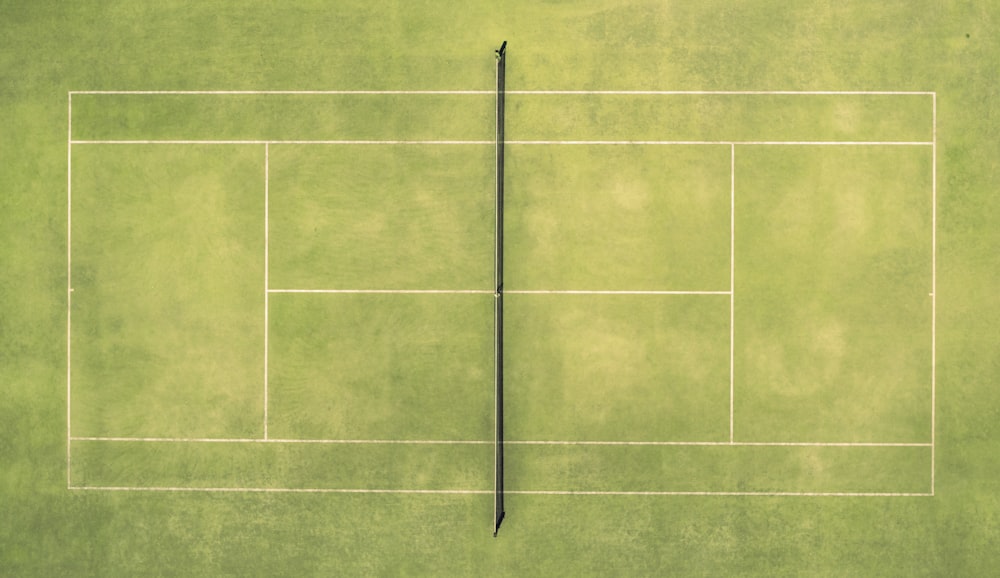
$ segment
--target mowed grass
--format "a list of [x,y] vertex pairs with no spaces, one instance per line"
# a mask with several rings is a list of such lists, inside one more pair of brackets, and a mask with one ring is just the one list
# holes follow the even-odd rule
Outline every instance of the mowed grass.
[[269,375],[271,436],[277,438],[351,440],[492,440],[493,408],[493,371],[492,294],[275,294],[271,296]]
[[[186,488],[220,488],[240,490],[333,490],[474,491],[486,493],[492,490],[493,453],[491,444],[362,444],[272,443],[108,442],[74,441],[75,484],[79,487]],[[356,506],[364,508],[364,495]]]
[[[919,295],[929,287],[929,160],[926,146],[697,145],[511,145],[506,204],[505,432],[508,441],[705,443],[744,442],[928,442],[929,300]],[[475,144],[273,144],[194,146],[194,158],[216,163],[213,146],[242,151],[240,189],[253,211],[237,212],[249,252],[230,256],[231,230],[211,230],[190,219],[160,223],[178,228],[175,239],[194,232],[231,266],[246,265],[239,290],[246,301],[238,330],[253,362],[220,388],[220,355],[208,366],[190,363],[174,372],[130,362],[121,376],[106,372],[132,395],[84,391],[83,419],[122,420],[126,426],[99,429],[92,435],[262,438],[264,395],[269,439],[331,442],[489,442],[493,436],[493,242],[492,147]],[[521,487],[546,490],[656,491],[925,492],[930,448],[922,447],[850,452],[772,448],[776,465],[760,475],[738,476],[732,468],[763,454],[753,446],[677,453],[668,446],[633,452],[622,446],[557,445],[543,449],[519,448],[510,455],[513,471],[531,472]],[[370,461],[340,469],[338,478],[292,475],[283,461],[300,454],[289,449],[237,459],[232,477],[274,487],[314,480],[323,487],[371,487],[370,470],[396,471],[405,462],[414,480],[430,480],[417,462],[373,449]],[[164,481],[188,487],[239,487],[220,470],[198,475],[199,451],[179,448],[145,454],[126,444],[98,449],[86,442],[89,457],[78,464],[79,478],[116,486],[128,478],[112,467],[131,455],[191,464]],[[154,315],[190,344],[182,359],[206,354],[204,323],[156,306]],[[118,166],[96,156],[92,187],[144,191],[136,181],[170,184],[170,176],[136,171],[134,179],[117,179]],[[160,429],[125,405],[104,404],[105,397],[159,407],[159,395],[192,416]],[[207,402],[207,425],[182,430],[199,416],[171,378],[213,396],[241,394],[240,404]],[[115,145],[108,150],[138,150],[142,162],[171,167],[181,145]],[[159,258],[152,262],[195,301],[200,286],[176,275],[179,266]],[[143,237],[133,225],[100,241],[140,249]],[[85,352],[85,366],[113,367],[124,359],[107,349]],[[689,294],[530,294],[528,292],[578,290],[663,291]],[[263,266],[267,268],[267,386],[263,388]],[[135,200],[118,205],[128,224],[151,209]],[[852,458],[859,473],[882,467],[899,475],[840,476]],[[225,209],[226,190],[210,182],[200,192]],[[226,429],[228,413],[236,410],[251,427]],[[737,315],[732,319],[728,291],[735,270]],[[358,293],[352,291],[478,291],[483,293]],[[98,461],[117,447],[124,453],[104,469]],[[248,478],[247,462],[275,471]],[[814,101],[814,115],[828,114],[829,98]],[[234,277],[213,265],[201,278]],[[653,475],[669,461],[676,467],[669,479]],[[547,470],[563,454],[570,470]],[[227,311],[208,299],[203,306],[216,315]],[[155,467],[137,469],[152,486]],[[266,222],[267,252],[259,246]],[[96,260],[111,271],[116,261]]]
[[615,441],[724,441],[729,437],[729,296],[722,295],[511,295],[505,297],[505,431],[508,440]]
[[363,140],[367,139],[408,140],[489,140],[493,133],[490,123],[494,113],[493,98],[490,94],[453,95],[431,94],[293,94],[258,94],[140,95],[130,94],[98,95],[74,94],[74,138],[80,140],[138,139],[183,140]]
[[491,290],[493,273],[493,191],[492,146],[472,145],[274,145],[270,147],[269,225],[270,285],[273,289]]
[[723,291],[729,290],[730,216],[730,146],[510,145],[506,163],[505,210],[505,288],[511,290],[642,290]]
[[593,94],[549,95],[513,94],[508,97],[508,140],[736,141],[930,141],[932,137],[932,111],[929,105],[930,95],[727,94]]
[[699,493],[703,492],[774,493],[793,493],[797,499],[807,498],[803,493],[857,492],[926,494],[928,490],[927,472],[930,467],[930,453],[923,447],[817,447],[646,445],[538,445],[513,443],[505,448],[507,487],[510,491]]
[[260,435],[263,427],[264,341],[264,214],[263,147],[137,146],[90,145],[74,148],[73,194],[72,339],[72,433],[76,436],[248,437]]
[[[248,0],[77,3],[36,0],[4,3],[0,49],[0,269],[0,574],[14,576],[314,576],[987,576],[996,574],[1000,463],[996,458],[1000,368],[995,359],[1000,285],[996,113],[997,5],[994,1],[778,2],[616,0],[450,3],[295,0],[280,5]],[[67,442],[67,242],[72,236],[74,261],[112,271],[125,255],[193,245],[225,235],[250,244],[262,230],[257,216],[230,229],[214,207],[197,212],[152,193],[128,206],[157,241],[122,233],[129,216],[101,207],[91,224],[74,215],[73,235],[67,235],[67,90],[491,89],[495,47],[508,39],[507,82],[510,90],[934,90],[936,97],[774,98],[768,106],[736,98],[508,97],[509,139],[935,139],[936,146],[910,152],[935,158],[937,190],[936,452],[923,448],[696,448],[508,446],[508,485],[513,489],[634,488],[855,489],[927,491],[928,474],[936,473],[934,497],[586,496],[508,494],[505,525],[494,540],[492,495],[87,491],[67,489],[68,449],[72,449],[73,483],[200,486],[490,488],[491,446],[443,447]],[[848,235],[889,255],[888,244],[913,239],[924,256],[926,239],[907,232],[912,197],[890,187],[882,172],[913,185],[911,153],[741,148],[737,146],[736,436],[927,440],[921,415],[933,405],[908,392],[924,392],[926,325],[909,327],[910,312],[925,316],[926,274],[890,269],[886,263],[833,238],[841,206],[856,203],[888,233]],[[211,105],[188,99],[137,100],[73,96],[76,138],[492,138],[491,95],[421,111],[427,101],[400,98],[388,107],[335,98],[286,107],[284,97]],[[211,364],[232,369],[260,364],[262,318],[243,323],[230,313],[263,288],[261,261],[227,281],[235,265],[211,258],[203,268],[168,254],[162,262],[220,287],[159,289],[151,305],[73,274],[73,372],[85,367],[81,320],[110,332],[115,315],[160,325],[168,292],[186,301],[157,337],[123,320],[119,349],[93,350],[117,376],[154,377],[153,365],[127,368],[128,346],[151,350],[168,343],[212,353],[213,361],[171,359],[197,373]],[[113,401],[124,389],[114,385],[106,399],[122,413],[81,422],[78,434],[195,432],[260,436],[261,408],[216,397],[229,383],[201,390],[180,381],[142,404]],[[132,182],[136,191],[163,193],[135,171],[205,190],[243,188],[240,165],[259,172],[261,148],[198,147],[177,164],[164,147],[133,167],[125,160],[137,152],[72,145],[73,174],[100,173],[103,188]],[[508,147],[508,178],[553,167],[529,162],[512,174],[517,150]],[[864,372],[876,375],[868,390],[846,385],[841,406],[839,386]],[[829,348],[838,326],[860,345]],[[210,322],[200,336],[180,329],[197,316]],[[856,187],[855,179],[875,181],[889,193]],[[891,284],[899,304],[876,301]],[[260,178],[247,176],[247,190],[259,191]],[[811,285],[831,288],[828,294],[802,292]],[[901,348],[914,343],[912,367]],[[75,418],[94,408],[73,404]],[[117,242],[99,243],[103,228]],[[898,207],[902,223],[886,216]]]
[[931,152],[928,147],[738,147],[736,207],[736,430],[738,439],[780,441],[931,442]]

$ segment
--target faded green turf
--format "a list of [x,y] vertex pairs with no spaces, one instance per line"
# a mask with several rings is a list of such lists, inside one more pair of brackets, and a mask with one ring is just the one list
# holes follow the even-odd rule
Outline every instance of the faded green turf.
[[[729,290],[730,219],[730,146],[511,145],[504,168],[508,176],[505,188],[505,287],[510,290],[654,290],[725,291]],[[552,111],[562,102],[548,95]]]
[[272,294],[269,373],[271,437],[290,439],[379,440],[492,440],[493,406],[493,375],[492,294],[373,295],[369,294]]
[[[508,444],[505,448],[507,489],[513,491],[708,492],[852,492],[927,493],[927,472],[930,466],[930,452],[923,447],[786,447],[764,446],[673,446],[651,445],[611,446],[566,446],[522,444]],[[786,499],[802,499],[802,496],[786,496]]]
[[[997,172],[997,4],[994,0],[847,2],[588,0],[581,2],[319,2],[66,2],[0,0],[0,394],[0,574],[17,576],[108,575],[427,575],[978,576],[996,573],[1000,540],[996,328],[1000,323]],[[162,493],[67,490],[67,90],[172,89],[492,89],[495,46],[508,39],[507,85],[510,90],[927,90],[937,92],[937,375],[935,497],[898,498],[507,495],[507,517],[498,539],[491,538],[491,495]],[[737,377],[762,384],[737,396],[737,435],[926,440],[927,384],[927,325],[913,323],[913,313],[928,316],[927,149],[857,152],[737,148]],[[155,408],[137,407],[108,379],[79,411],[81,434],[259,434],[259,396],[238,407],[259,376],[262,319],[232,313],[262,299],[259,205],[212,205],[199,191],[259,204],[262,146],[157,151],[140,163],[141,150],[77,144],[72,150],[79,191],[121,198],[116,219],[100,221],[101,210],[74,220],[74,263],[125,276],[118,285],[94,282],[74,269],[74,376],[137,372],[114,347],[191,353],[192,357],[154,360],[140,377],[164,376]],[[684,100],[563,98],[509,96],[509,139],[693,138],[929,138],[926,97],[740,103],[739,99]],[[489,445],[373,448],[265,445],[74,442],[80,483],[280,485],[413,483],[415,487],[489,487]],[[245,108],[166,98],[153,110],[128,99],[77,96],[75,138],[287,138],[491,138],[492,98],[488,95],[423,107],[401,98],[390,107],[331,99],[315,107],[244,98]],[[704,458],[733,448],[669,451],[509,446],[509,483],[522,488],[566,484],[695,487],[695,479],[678,476],[680,465],[705,473],[701,481],[755,488],[850,486],[924,491],[927,449],[743,451],[733,462]],[[232,259],[190,259],[165,251],[172,246],[209,247],[231,225]],[[508,178],[546,181],[553,164],[517,158],[526,147],[511,146]],[[144,302],[130,289],[182,267],[199,284],[162,286]],[[108,352],[103,370],[84,361],[87,316]],[[876,229],[834,238],[836,224],[854,225],[855,194]],[[581,176],[600,175],[602,153],[587,159],[581,149],[563,152]],[[249,376],[201,390],[192,381],[216,369]],[[776,380],[792,370],[812,385],[800,394]],[[815,336],[838,333],[843,329],[843,356]],[[163,305],[189,292],[205,297],[174,310]],[[454,175],[488,183],[488,177],[461,166]],[[863,368],[880,378],[866,389],[856,384]],[[822,281],[831,291],[807,295],[801,287]],[[205,327],[195,335],[177,328],[193,319]],[[808,405],[816,419],[791,418]],[[144,211],[143,231],[127,229]],[[156,328],[140,332],[143,313]],[[851,395],[830,396],[837,382]],[[172,196],[153,195],[169,182]],[[131,260],[160,251],[159,260]]]
[[614,441],[729,441],[729,297],[724,295],[512,295],[505,296],[505,432],[509,440]]
[[275,145],[270,147],[269,225],[270,229],[270,287],[276,289],[414,289],[491,290],[493,273],[493,146],[471,145]]
[[454,95],[329,95],[203,95],[194,97],[185,95],[79,95],[74,98],[74,140],[142,139],[225,140],[350,140],[369,139],[420,140],[491,139],[494,102],[492,94]]
[[73,436],[206,437],[250,437],[262,434],[264,373],[263,216],[263,147],[174,146],[170,145],[119,146],[87,145],[73,150],[73,346]]
[[926,147],[877,147],[737,147],[736,258],[736,394],[737,439],[752,441],[895,442],[931,442],[931,151]]
[[[303,489],[451,490],[491,492],[493,460],[492,444],[433,444],[245,443],[214,442],[196,443],[168,442],[103,442],[81,441],[74,443],[74,478],[81,487],[164,487],[260,489],[264,488]],[[364,508],[363,496],[356,507]]]
[[733,141],[816,140],[850,141],[865,140],[888,141],[931,141],[931,110],[928,106],[929,96],[869,95],[757,95],[732,94],[586,95],[513,95],[508,98],[508,129],[505,137],[511,140],[628,140]]

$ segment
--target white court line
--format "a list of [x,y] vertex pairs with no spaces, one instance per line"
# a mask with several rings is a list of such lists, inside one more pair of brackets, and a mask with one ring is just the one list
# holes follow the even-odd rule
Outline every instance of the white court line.
[[[589,496],[738,496],[785,497],[931,497],[929,493],[857,492],[796,492],[700,491],[597,491],[575,490],[506,490],[504,494],[533,495]],[[148,487],[112,486],[71,486],[69,490],[91,491],[166,492],[219,492],[242,493],[337,493],[360,494],[437,494],[468,495],[493,494],[493,490],[379,489],[353,488],[349,489],[333,488],[266,488]]]
[[934,143],[928,141],[744,141],[724,140],[720,141],[700,140],[513,140],[506,143],[516,145],[757,145],[780,146],[930,146]]
[[488,294],[492,295],[495,292],[491,290],[460,290],[438,289],[268,289],[268,293],[330,293],[353,294]]
[[144,90],[135,91],[121,90],[93,90],[89,91],[71,91],[70,94],[93,95],[491,95],[495,94],[495,90]]
[[937,293],[936,284],[937,208],[937,115],[936,92],[932,97],[932,136],[933,140],[932,155],[932,289],[931,293],[932,313],[931,327],[932,331],[931,398],[931,435],[931,494],[935,494],[935,477],[936,429],[936,297]]
[[71,428],[71,332],[72,286],[72,268],[71,264],[72,246],[72,100],[72,92],[68,96],[67,145],[67,336],[66,344],[67,366],[66,399],[66,432],[67,437],[66,458],[66,465],[67,487],[71,486],[71,441],[72,437]]
[[714,446],[737,447],[930,447],[931,444],[923,442],[888,442],[884,443],[876,442],[741,442],[723,441],[719,442],[709,441],[702,442],[696,441],[574,441],[552,440],[554,441],[505,441],[504,444],[525,445],[597,445],[620,446]]
[[731,191],[731,210],[730,265],[730,288],[729,292],[730,300],[730,366],[729,379],[730,383],[729,424],[729,439],[730,443],[734,442],[734,336],[735,316],[734,301],[735,279],[735,145],[731,145]]
[[[202,140],[185,139],[163,140],[130,140],[126,139],[110,140],[91,140],[74,140],[71,144],[88,145],[256,145],[260,144],[311,145],[495,145],[495,141],[471,140],[283,140],[265,139],[219,140],[208,139]],[[933,141],[744,141],[722,140],[718,141],[702,140],[507,140],[505,145],[702,145],[747,145],[770,146],[933,146]]]
[[223,140],[215,139],[169,139],[159,140],[141,139],[137,140],[121,139],[111,140],[73,140],[72,144],[91,145],[224,145],[274,145],[278,144],[287,145],[488,145],[494,145],[494,141],[470,140],[326,140],[234,139]]
[[492,444],[492,441],[468,440],[376,440],[354,439],[337,440],[321,439],[241,438],[180,438],[158,437],[73,437],[71,441],[108,442],[140,442],[163,443],[259,443],[280,444],[284,443],[293,444],[396,444],[403,445],[407,444],[420,445],[479,445]]
[[932,94],[931,92],[913,91],[785,91],[780,90],[768,91],[716,91],[692,90],[688,91],[678,90],[544,90],[515,90],[506,92],[510,94],[535,95],[858,95],[887,96],[911,96]]
[[504,294],[542,294],[565,295],[729,295],[730,291],[710,291],[658,290],[509,290],[505,289]]
[[[671,446],[800,447],[931,447],[932,444],[923,442],[748,442],[710,441],[583,441],[561,440],[507,440],[504,445],[570,445],[593,446]],[[71,441],[112,442],[206,443],[270,443],[309,444],[341,444],[458,445],[487,445],[495,442],[486,440],[384,440],[358,439],[336,440],[321,439],[233,438],[174,438],[152,437],[73,437]]]
[[264,199],[265,203],[264,212],[264,330],[264,349],[263,360],[264,370],[263,381],[264,385],[263,398],[263,438],[268,439],[268,414],[269,400],[268,377],[268,348],[269,326],[269,144],[264,144]]
[[141,487],[119,486],[71,486],[69,490],[93,491],[180,492],[220,492],[243,493],[340,493],[391,494],[492,494],[492,490],[440,490],[430,489],[426,490],[416,489],[374,489],[352,488],[348,489],[332,488],[246,488],[224,487],[211,488],[193,487]]
[[[79,90],[69,94],[94,95],[494,95],[496,90]],[[903,96],[930,95],[936,93],[927,91],[861,91],[857,90],[833,91],[747,90],[740,91],[672,90],[507,90],[505,94],[534,95],[844,95]]]
[[791,497],[795,496],[804,497],[927,497],[932,495],[925,493],[860,492],[776,492],[724,491],[601,491],[569,490],[565,491],[553,490],[507,490],[507,494],[542,495],[603,495],[626,496],[750,496],[773,497]]

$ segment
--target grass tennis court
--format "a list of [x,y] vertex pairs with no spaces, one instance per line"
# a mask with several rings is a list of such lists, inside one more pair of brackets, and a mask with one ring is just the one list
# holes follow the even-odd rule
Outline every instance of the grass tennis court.
[[[505,427],[511,458],[510,492],[817,494],[900,497],[933,495],[933,164],[934,93],[760,94],[572,94],[515,92],[513,133],[532,128],[535,139],[511,141],[506,213]],[[70,334],[68,486],[83,489],[253,490],[487,492],[489,467],[476,480],[454,452],[483,454],[492,437],[493,299],[489,284],[493,250],[490,146],[482,138],[338,138],[357,108],[380,112],[407,137],[445,102],[472,101],[474,111],[494,95],[472,94],[70,94],[70,210],[78,229],[74,261],[92,285],[74,283]],[[678,125],[673,140],[572,140],[608,125],[640,127],[639,119],[711,107],[739,127],[773,115],[787,115],[786,130],[757,138],[740,128]],[[363,467],[334,460],[335,478],[286,466],[287,452],[315,463],[344,443],[357,458],[372,454]],[[325,119],[324,139],[268,138],[283,117]],[[564,107],[599,108],[598,121],[540,130],[534,121]],[[201,452],[222,455],[239,443],[312,446],[253,451],[251,462],[221,469]],[[163,443],[175,454],[166,479],[161,483],[141,466],[158,461]],[[466,485],[433,485],[443,472],[428,472],[443,460]],[[152,136],[133,124],[130,118],[157,118]],[[775,467],[763,475],[743,463],[763,460]],[[106,100],[125,121],[113,124],[100,102]],[[434,458],[402,459],[413,446]],[[475,136],[483,130],[470,123],[454,135]],[[82,463],[71,456],[78,445],[89,457]],[[380,482],[371,472],[395,472]],[[208,130],[218,122],[225,140]],[[239,113],[248,127],[232,128]]]
[[[10,275],[0,286],[0,372],[8,384],[4,415],[0,572],[15,575],[315,575],[980,575],[993,568],[996,525],[991,335],[996,313],[991,160],[997,149],[985,79],[1000,55],[986,43],[993,8],[891,3],[883,6],[667,5],[652,2],[433,6],[294,3],[281,11],[254,5],[195,5],[179,0],[154,7],[19,5],[6,25],[3,157],[2,258]],[[507,39],[503,358],[494,344],[495,105],[493,49]],[[503,363],[506,521],[495,540],[490,531],[494,476],[494,372]]]

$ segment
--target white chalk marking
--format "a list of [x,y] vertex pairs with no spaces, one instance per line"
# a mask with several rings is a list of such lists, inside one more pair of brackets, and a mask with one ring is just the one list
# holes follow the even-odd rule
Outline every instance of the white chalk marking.
[[661,290],[509,290],[505,289],[504,294],[531,294],[554,295],[729,295],[730,291],[709,291]]
[[163,443],[259,443],[282,444],[420,444],[432,445],[491,444],[494,442],[475,440],[395,440],[351,439],[338,440],[324,439],[238,438],[188,438],[166,437],[95,437],[73,437],[71,441],[98,442],[140,442]]
[[[164,492],[283,493],[336,493],[359,494],[421,494],[464,495],[494,494],[492,490],[412,489],[324,488],[265,488],[261,487],[249,488],[221,487],[142,487],[120,486],[71,486],[69,490],[90,491]],[[531,495],[590,496],[728,496],[791,497],[931,497],[930,493],[858,492],[799,492],[703,491],[597,491],[575,490],[506,490],[504,494]]]
[[268,377],[268,349],[269,327],[269,145],[265,143],[264,148],[264,255],[264,348],[263,361],[264,369],[263,382],[264,386],[263,397],[263,438],[268,439],[268,418],[269,400]]
[[[71,144],[86,145],[258,145],[262,144],[309,145],[495,145],[495,141],[471,140],[288,140],[240,139],[220,140],[175,139],[167,140],[132,139],[97,140],[74,140]],[[722,140],[718,141],[702,140],[507,140],[505,145],[629,145],[633,146],[646,145],[727,145],[788,146],[934,146],[932,141],[744,141]]]
[[730,223],[731,227],[730,248],[730,289],[729,293],[730,299],[730,364],[729,379],[730,383],[729,418],[729,441],[734,443],[734,333],[735,317],[734,300],[735,278],[735,145],[731,145],[730,155],[731,167],[730,192],[731,200]]
[[330,293],[353,294],[493,294],[494,290],[462,290],[440,289],[269,289],[268,293]]
[[67,327],[66,350],[67,361],[66,392],[66,467],[67,487],[72,486],[71,467],[71,405],[72,401],[71,382],[71,321],[72,299],[72,267],[71,263],[72,249],[72,101],[72,92],[68,96],[67,139],[67,291]]
[[[94,95],[494,95],[496,90],[79,90],[69,94]],[[931,95],[936,93],[927,91],[864,91],[856,90],[834,91],[755,90],[708,91],[701,90],[507,90],[505,94],[534,95],[841,95],[902,96]]]
[[507,490],[506,493],[511,494],[540,495],[582,495],[637,496],[749,496],[772,497],[914,497],[928,497],[932,495],[927,493],[860,492],[783,492],[721,491],[622,491],[550,490]]
[[274,145],[278,144],[289,145],[484,145],[488,144],[493,145],[494,141],[468,140],[278,140],[256,139],[230,139],[226,140],[210,139],[166,139],[162,140],[140,139],[115,139],[111,140],[74,140],[72,144],[89,145]]
[[267,488],[263,487],[247,488],[225,487],[152,487],[110,486],[71,486],[70,490],[93,491],[180,492],[221,492],[244,493],[340,493],[363,494],[454,494],[458,495],[469,494],[492,494],[492,490],[407,489],[323,488]]
[[936,92],[932,96],[932,137],[933,141],[932,154],[932,277],[931,304],[932,308],[931,331],[932,350],[931,369],[931,486],[931,495],[935,493],[935,482],[936,468],[935,464],[936,444],[936,275],[937,231],[937,109]]
[[[753,446],[768,447],[931,447],[931,443],[921,442],[740,442],[718,441],[620,441],[528,440],[507,440],[504,445],[561,445],[602,446],[720,446],[749,447]],[[200,443],[278,443],[301,444],[425,444],[432,445],[463,444],[478,445],[493,444],[493,440],[410,440],[388,439],[324,439],[232,438],[187,438],[165,437],[73,437],[71,441],[106,442]]]

